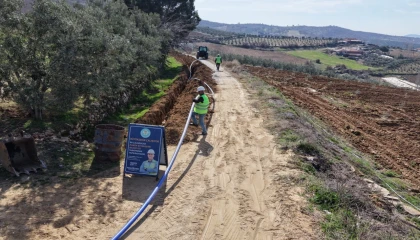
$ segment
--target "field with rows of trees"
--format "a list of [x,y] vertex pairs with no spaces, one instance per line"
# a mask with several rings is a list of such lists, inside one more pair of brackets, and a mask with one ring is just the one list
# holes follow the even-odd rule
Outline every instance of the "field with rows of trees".
[[309,38],[301,37],[303,38],[293,37],[267,37],[249,36],[245,36],[247,37],[237,38],[223,39],[221,42],[224,44],[244,47],[247,48],[253,47],[264,48],[295,48],[318,47],[330,47],[337,46],[338,40],[339,39]]
[[273,48],[303,48],[332,47],[337,46],[339,40],[341,39],[310,37],[299,37],[281,36],[259,35],[255,35],[234,33],[217,30],[209,28],[200,27],[194,32],[205,34],[208,36],[201,36],[206,40],[210,42],[222,44],[242,47],[247,48],[260,48],[264,49]]

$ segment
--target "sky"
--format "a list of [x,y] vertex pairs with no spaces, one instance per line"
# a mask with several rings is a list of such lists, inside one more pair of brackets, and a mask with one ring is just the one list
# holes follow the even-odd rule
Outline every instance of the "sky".
[[311,26],[328,26],[333,25],[357,31],[361,31],[401,36],[409,34],[420,34],[420,0],[195,0],[195,7],[202,19],[215,22],[235,24],[240,23],[259,23],[280,26],[304,25]]

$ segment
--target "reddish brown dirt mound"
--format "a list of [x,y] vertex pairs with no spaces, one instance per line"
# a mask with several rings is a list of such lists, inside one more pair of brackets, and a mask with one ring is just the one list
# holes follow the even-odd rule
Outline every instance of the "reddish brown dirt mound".
[[280,90],[297,105],[306,109],[314,115],[328,123],[334,128],[336,132],[344,136],[363,152],[372,155],[374,159],[385,167],[393,169],[412,182],[416,187],[420,186],[420,128],[420,95],[419,91],[380,86],[363,83],[333,79],[265,68],[246,66],[247,70]]
[[[175,83],[171,86],[166,95],[155,104],[152,107],[142,118],[136,122],[140,123],[158,125],[164,125],[168,144],[176,144],[180,139],[192,104],[192,100],[197,94],[196,88],[200,85],[204,85],[196,80],[188,80],[189,74],[188,68],[195,59],[191,57],[177,53],[171,53],[175,58],[184,65],[184,71]],[[193,71],[192,78],[197,78],[207,83],[216,92],[216,83],[211,76],[212,76],[212,71],[204,65],[199,62],[193,64],[192,73]],[[184,141],[187,142],[196,138],[197,134],[201,133],[201,129],[190,126]],[[208,125],[211,118],[210,112],[206,117],[206,124]]]

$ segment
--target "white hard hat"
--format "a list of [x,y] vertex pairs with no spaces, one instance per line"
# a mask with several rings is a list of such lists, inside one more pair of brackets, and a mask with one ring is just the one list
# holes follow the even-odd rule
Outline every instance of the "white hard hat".
[[201,91],[205,91],[205,88],[203,86],[199,86],[197,89],[197,92]]
[[147,153],[154,154],[155,154],[155,151],[153,149],[149,149]]

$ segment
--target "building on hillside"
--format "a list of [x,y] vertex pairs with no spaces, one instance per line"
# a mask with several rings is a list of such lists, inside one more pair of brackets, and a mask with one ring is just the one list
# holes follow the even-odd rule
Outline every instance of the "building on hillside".
[[354,59],[357,59],[362,57],[364,53],[364,51],[359,48],[340,48],[342,49],[337,49],[334,51],[338,56],[342,56]]
[[353,38],[348,38],[344,39],[340,41],[338,41],[338,44],[341,45],[348,45],[359,44],[363,44],[365,43],[361,40]]
[[386,59],[393,59],[393,57],[385,55],[380,55],[379,57]]

